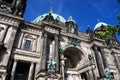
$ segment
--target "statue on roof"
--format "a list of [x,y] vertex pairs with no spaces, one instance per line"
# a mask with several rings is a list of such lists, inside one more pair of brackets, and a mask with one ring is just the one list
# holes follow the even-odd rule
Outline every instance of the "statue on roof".
[[71,15],[68,19],[68,21],[73,21],[72,17]]
[[72,17],[71,15],[68,19],[68,21],[71,21],[75,23],[75,22]]
[[72,25],[70,28],[70,33],[75,34],[75,29]]
[[23,16],[24,10],[25,12],[26,4],[26,0],[16,0],[15,4],[13,5],[15,5],[15,9],[14,14],[21,16]]
[[53,13],[52,6],[49,13],[50,14],[52,14]]

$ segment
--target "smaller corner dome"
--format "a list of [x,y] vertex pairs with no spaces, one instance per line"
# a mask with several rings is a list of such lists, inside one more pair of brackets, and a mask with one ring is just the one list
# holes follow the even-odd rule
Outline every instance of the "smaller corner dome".
[[[48,15],[50,14],[48,13],[44,13],[44,14],[39,16],[32,21],[31,22],[36,24],[40,22],[41,20],[42,22],[44,18]],[[50,15],[52,15],[54,19],[58,19],[59,17],[59,21],[63,23],[67,22],[66,21],[63,17],[57,14],[53,13]]]
[[95,25],[94,30],[94,31],[98,28],[102,26],[102,25],[105,26],[109,25],[103,22],[99,22]]

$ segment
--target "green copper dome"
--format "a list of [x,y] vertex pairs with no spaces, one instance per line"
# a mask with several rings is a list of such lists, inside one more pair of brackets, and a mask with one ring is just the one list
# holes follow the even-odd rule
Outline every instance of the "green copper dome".
[[[43,14],[34,19],[34,20],[31,22],[36,24],[39,23],[41,20],[42,22],[44,18],[48,15],[49,15],[49,13],[44,13],[46,14]],[[60,22],[65,23],[66,21],[63,17],[57,14],[53,13],[51,13],[51,15],[52,15],[54,19],[58,19]]]
[[105,26],[109,25],[103,22],[99,22],[95,25],[94,30],[94,31],[98,28],[102,26],[102,25]]

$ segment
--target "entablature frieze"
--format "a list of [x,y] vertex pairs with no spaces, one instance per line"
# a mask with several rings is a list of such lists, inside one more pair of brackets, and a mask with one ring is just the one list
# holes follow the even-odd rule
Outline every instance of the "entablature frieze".
[[111,50],[111,54],[115,54],[119,56],[120,56],[120,50],[112,48]]
[[26,33],[33,35],[39,36],[43,33],[42,32],[38,30],[36,31],[29,29],[30,30],[21,29],[21,32]]
[[36,63],[34,62],[39,63],[40,58],[33,57],[20,55],[18,54],[13,54],[15,55],[11,58],[16,59],[19,61],[26,61],[33,62]]
[[61,33],[61,36],[63,36],[67,38],[72,38],[76,39],[80,41],[89,42],[89,39],[85,39],[76,35],[72,34],[65,33]]
[[14,49],[13,54],[14,55],[18,55],[30,57],[36,58],[40,58],[41,54],[40,56],[40,53],[37,52],[27,51],[20,49]]
[[59,34],[59,30],[56,29],[48,26],[45,27],[45,31],[46,31],[53,34]]
[[41,22],[40,23],[40,24],[38,22],[39,27],[40,25],[41,27],[43,30],[53,34],[59,34],[62,29],[62,27],[58,25],[55,25],[55,24],[43,21]]
[[0,23],[7,25],[16,26],[18,26],[21,21],[23,21],[23,18],[13,16],[8,14],[4,14],[0,12]]
[[67,69],[67,74],[76,74],[76,75],[87,71],[91,70],[95,68],[95,65],[88,63],[90,64],[87,64],[83,66],[79,66],[78,68],[72,69]]
[[42,24],[42,26],[46,26],[44,27],[49,26],[56,29],[61,30],[63,26],[55,25],[55,24],[43,21]]

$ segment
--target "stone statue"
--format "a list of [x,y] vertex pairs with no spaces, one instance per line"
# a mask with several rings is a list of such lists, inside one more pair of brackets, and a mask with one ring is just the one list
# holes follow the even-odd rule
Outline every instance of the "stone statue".
[[25,12],[26,4],[26,0],[16,0],[15,5],[15,9],[14,14],[21,16],[23,16],[24,10]]
[[17,0],[15,5],[16,7],[17,8],[21,7],[22,3],[22,0]]
[[55,72],[56,68],[56,61],[55,63],[54,59],[49,59],[47,63],[47,66],[48,72]]

